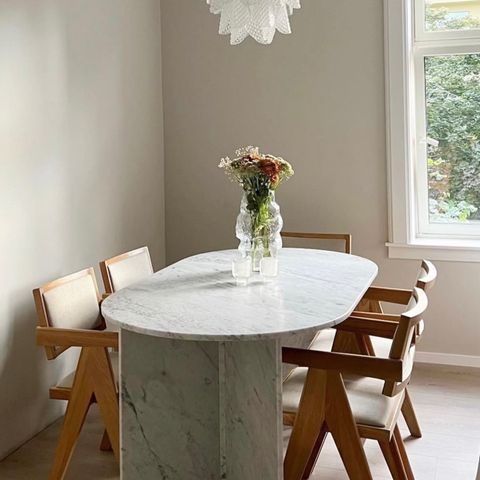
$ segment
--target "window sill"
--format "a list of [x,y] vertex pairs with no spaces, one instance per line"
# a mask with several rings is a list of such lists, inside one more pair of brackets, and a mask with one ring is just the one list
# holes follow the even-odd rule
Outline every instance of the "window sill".
[[425,259],[441,261],[468,262],[480,262],[480,241],[476,240],[446,240],[418,239],[409,244],[387,243],[389,258],[400,259]]

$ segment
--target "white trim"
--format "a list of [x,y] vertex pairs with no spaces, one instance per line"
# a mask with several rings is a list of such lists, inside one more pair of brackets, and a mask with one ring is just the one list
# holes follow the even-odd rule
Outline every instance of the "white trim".
[[387,130],[387,161],[389,204],[389,237],[391,241],[407,243],[413,230],[411,214],[411,206],[413,195],[413,182],[410,165],[411,158],[412,140],[410,120],[411,101],[410,92],[412,52],[411,41],[413,35],[411,31],[412,23],[410,19],[411,11],[411,4],[409,0],[384,0],[385,30],[385,62]]
[[429,225],[429,191],[428,178],[427,155],[427,129],[426,114],[425,87],[425,55],[420,53],[415,48],[414,61],[414,68],[415,86],[414,90],[415,100],[415,108],[414,112],[416,121],[416,141],[414,157],[414,165],[416,192],[415,212],[416,224],[416,232],[426,232]]
[[[414,60],[420,61],[424,55],[434,54],[442,48],[444,52],[465,52],[478,51],[480,38],[465,45],[465,40],[455,39],[451,36],[440,43],[414,41],[413,9],[415,0],[384,0],[385,32],[385,64],[387,131],[387,152],[389,235],[389,257],[407,259],[428,258],[434,260],[472,262],[480,262],[480,235],[476,225],[471,225],[466,235],[463,224],[443,225],[441,239],[436,225],[429,225],[429,230],[425,231],[426,220],[419,222],[418,210],[423,210],[428,218],[428,202],[418,200],[421,195],[418,176],[420,172],[416,160],[421,137],[425,137],[424,120],[414,113],[419,110],[416,94],[414,73],[424,71],[417,66],[415,70]],[[423,170],[423,178],[427,174]]]
[[425,259],[441,261],[470,262],[480,262],[480,247],[462,245],[464,246],[456,245],[425,244],[419,243],[413,244],[387,243],[389,258],[398,259]]
[[435,364],[467,367],[480,368],[480,356],[476,356],[453,354],[444,353],[428,352],[416,352],[415,357],[416,362],[420,363]]

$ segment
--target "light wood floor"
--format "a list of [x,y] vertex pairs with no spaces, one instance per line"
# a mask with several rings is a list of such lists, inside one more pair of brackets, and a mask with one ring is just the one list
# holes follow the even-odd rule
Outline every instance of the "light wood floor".
[[[410,391],[425,435],[422,439],[410,439],[403,423],[401,427],[415,475],[417,480],[475,480],[479,461],[480,449],[480,370],[463,370],[417,364]],[[51,464],[61,422],[57,422],[51,426],[0,463],[0,480],[15,480],[46,479]],[[103,430],[99,421],[98,412],[94,410],[90,414],[76,450],[66,480],[82,480],[89,478],[96,480],[119,479],[118,470],[112,454],[100,452],[98,448]],[[330,438],[321,455],[312,480],[349,480],[333,443]],[[374,442],[367,441],[365,445],[374,480],[391,479],[379,449]],[[285,430],[285,444],[288,440],[289,431]]]

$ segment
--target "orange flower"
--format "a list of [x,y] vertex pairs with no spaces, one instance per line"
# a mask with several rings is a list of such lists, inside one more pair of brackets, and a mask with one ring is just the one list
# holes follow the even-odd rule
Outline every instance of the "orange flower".
[[259,166],[262,172],[270,178],[272,182],[274,182],[278,181],[278,175],[280,172],[280,167],[278,163],[272,160],[267,159],[263,159],[258,162]]

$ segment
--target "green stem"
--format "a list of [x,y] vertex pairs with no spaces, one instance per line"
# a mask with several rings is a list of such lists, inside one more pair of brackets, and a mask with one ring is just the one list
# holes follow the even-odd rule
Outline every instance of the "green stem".
[[270,244],[269,246],[270,241],[268,229],[269,217],[269,209],[270,195],[267,196],[260,199],[257,203],[258,209],[256,212],[252,212],[253,217],[252,222],[254,241],[253,249],[254,255],[259,247],[258,243],[258,239],[262,240],[263,256],[269,256],[270,252],[269,250]]

